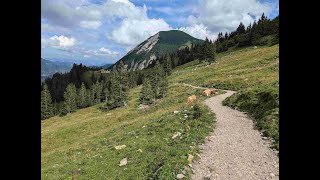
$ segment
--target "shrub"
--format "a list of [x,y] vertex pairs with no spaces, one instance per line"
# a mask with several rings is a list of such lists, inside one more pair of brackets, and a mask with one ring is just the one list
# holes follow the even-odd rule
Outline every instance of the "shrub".
[[202,112],[198,104],[195,104],[193,107],[193,111],[192,116],[193,114],[193,119],[197,119],[201,117],[202,113]]

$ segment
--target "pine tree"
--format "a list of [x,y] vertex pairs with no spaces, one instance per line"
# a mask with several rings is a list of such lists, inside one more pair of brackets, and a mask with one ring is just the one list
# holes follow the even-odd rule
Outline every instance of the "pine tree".
[[91,106],[94,105],[93,99],[92,96],[92,89],[87,89],[86,94],[86,102],[87,106]]
[[54,115],[53,110],[53,106],[52,102],[51,95],[48,89],[48,86],[45,84],[41,93],[41,120],[46,119]]
[[95,101],[94,99],[95,103],[96,104],[97,104],[101,102],[102,92],[102,85],[98,80],[95,85]]
[[77,107],[76,100],[77,93],[76,92],[76,88],[74,84],[72,83],[70,83],[67,87],[65,92],[64,95],[65,108],[66,112],[73,112],[75,111]]
[[246,32],[245,27],[241,21],[236,31],[237,34],[244,34]]
[[170,55],[167,54],[165,57],[163,66],[166,77],[167,76],[171,74],[172,67],[171,66],[171,59]]
[[162,81],[164,76],[164,72],[162,67],[159,62],[160,61],[156,61],[155,68],[154,66],[154,71],[152,75],[152,88],[154,93],[154,97],[155,99],[160,97],[160,93],[161,81]]
[[114,72],[112,72],[112,75],[110,81],[110,97],[106,103],[108,109],[112,109],[118,107],[124,106],[127,104],[128,98],[129,83],[128,82],[128,74],[125,66],[122,60],[120,62]]
[[152,104],[154,101],[154,92],[153,92],[151,83],[149,78],[145,78],[143,81],[143,86],[141,92],[140,100],[142,104]]
[[86,100],[87,96],[87,91],[85,86],[83,82],[81,85],[81,87],[78,92],[78,107],[82,108],[87,107],[87,98]]
[[158,95],[162,98],[163,98],[167,95],[168,87],[168,79],[166,75],[162,78],[162,79],[160,83],[160,95]]
[[[209,64],[213,63],[215,60],[215,50],[214,45],[210,45],[209,47],[208,60]],[[226,42],[222,43],[225,44],[226,44]]]

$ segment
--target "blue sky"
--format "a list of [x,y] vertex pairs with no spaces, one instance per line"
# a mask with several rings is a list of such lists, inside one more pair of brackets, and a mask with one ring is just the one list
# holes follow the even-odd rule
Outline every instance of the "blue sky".
[[41,57],[47,59],[59,59],[98,65],[108,63],[113,63],[118,60],[138,44],[159,31],[175,29],[181,30],[197,38],[202,39],[206,37],[214,40],[219,32],[234,31],[241,21],[247,25],[260,17],[263,12],[270,18],[276,17],[279,12],[278,0],[227,0],[158,0],[54,0],[41,0]]

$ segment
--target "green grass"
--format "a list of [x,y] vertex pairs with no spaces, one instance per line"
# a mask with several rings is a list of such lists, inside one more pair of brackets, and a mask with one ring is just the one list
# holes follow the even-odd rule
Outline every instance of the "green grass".
[[[119,108],[108,112],[102,112],[98,110],[99,105],[79,110],[64,117],[53,117],[42,122],[42,163],[42,179],[69,179],[76,174],[78,179],[146,179],[150,178],[161,179],[173,179],[188,166],[187,158],[188,154],[196,154],[199,150],[197,145],[203,142],[204,138],[212,131],[214,123],[214,115],[201,103],[206,97],[200,96],[199,103],[203,115],[197,120],[192,119],[192,108],[185,103],[188,96],[192,94],[201,94],[201,90],[191,88],[186,86],[172,85],[169,89],[169,95],[154,106],[144,112],[137,109],[139,94],[141,87],[133,89],[130,93],[130,101],[128,107]],[[119,161],[126,157],[128,158],[128,163],[126,166],[118,167]],[[171,139],[172,135],[178,131],[182,133],[181,138]],[[117,151],[114,146],[123,144],[128,147]],[[174,109],[181,112],[177,114],[173,113]],[[186,119],[183,114],[188,114]],[[188,169],[186,173],[191,173]],[[140,148],[142,152],[138,151]]]
[[252,47],[242,48],[235,51],[229,51],[218,54],[216,62],[210,65],[207,65],[196,60],[183,65],[175,69],[171,81],[175,83],[186,83],[199,86],[233,90],[238,90],[254,86],[273,86],[278,83],[278,78],[279,48],[278,44],[271,47],[259,47],[255,49]]
[[[187,83],[197,86],[212,87],[224,89],[239,90],[236,94],[229,99],[227,104],[241,109],[248,112],[259,110],[258,116],[252,115],[258,118],[261,129],[271,129],[265,132],[274,137],[277,131],[277,121],[271,120],[277,117],[277,108],[267,106],[271,97],[277,97],[278,89],[278,60],[279,47],[276,45],[271,47],[245,48],[240,48],[217,54],[217,62],[210,65],[193,61],[175,69],[169,79],[169,92],[167,97],[145,111],[138,110],[141,87],[134,88],[130,92],[130,101],[127,107],[118,108],[107,112],[99,111],[99,105],[79,110],[63,117],[53,117],[41,122],[42,131],[41,136],[41,171],[42,179],[71,179],[74,175],[79,179],[173,179],[186,168],[187,179],[191,178],[187,160],[188,153],[194,155],[199,152],[198,146],[213,129],[215,119],[213,114],[202,103],[206,97],[200,96],[202,90],[184,86],[178,83]],[[198,97],[198,102],[203,115],[197,120],[192,119],[193,109],[186,105],[186,98],[195,93]],[[118,167],[120,160],[126,157],[128,158],[128,165]],[[178,131],[182,133],[181,138],[171,139],[172,135]],[[118,151],[113,147],[123,144],[127,147]],[[263,94],[265,88],[272,93]],[[173,114],[174,109],[181,112],[177,114]],[[256,108],[258,102],[264,103]],[[189,117],[185,118],[185,114]]]

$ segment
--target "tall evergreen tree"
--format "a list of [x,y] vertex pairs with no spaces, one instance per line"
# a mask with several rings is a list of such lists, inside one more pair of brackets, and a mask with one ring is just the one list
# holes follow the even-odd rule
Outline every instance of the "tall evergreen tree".
[[95,85],[95,101],[94,99],[95,103],[96,104],[97,104],[101,102],[102,94],[102,82],[101,84],[98,80]]
[[145,78],[143,81],[143,86],[141,92],[140,100],[142,104],[152,104],[154,101],[154,92],[153,92],[151,83],[149,78]]
[[160,95],[159,93],[160,98],[164,98],[167,94],[168,88],[168,79],[166,75],[165,74],[160,83]]
[[76,99],[77,96],[76,89],[75,85],[72,83],[71,83],[67,86],[64,96],[64,100],[65,104],[66,112],[74,112],[76,109],[77,108]]
[[172,64],[171,59],[171,58],[169,54],[168,53],[165,57],[163,66],[166,77],[167,76],[171,74],[172,67],[171,62]]
[[128,74],[125,66],[123,62],[124,61],[120,61],[114,72],[111,73],[113,74],[110,81],[110,98],[106,104],[109,110],[117,107],[125,106],[127,104],[128,98],[129,83],[128,82]]
[[[213,63],[215,60],[215,49],[214,45],[210,45],[209,48],[208,56],[208,60],[209,64]],[[222,44],[226,44],[226,42],[225,42]]]
[[87,96],[87,91],[85,86],[84,83],[82,83],[80,88],[78,92],[78,107],[82,108],[87,107],[87,98],[86,100]]
[[46,119],[54,115],[53,110],[53,106],[50,91],[49,93],[48,87],[45,83],[42,91],[41,94],[41,120]]
[[164,76],[164,72],[162,67],[159,62],[160,61],[156,61],[156,62],[152,76],[152,88],[154,93],[154,97],[155,99],[160,97],[161,81],[162,81]]

